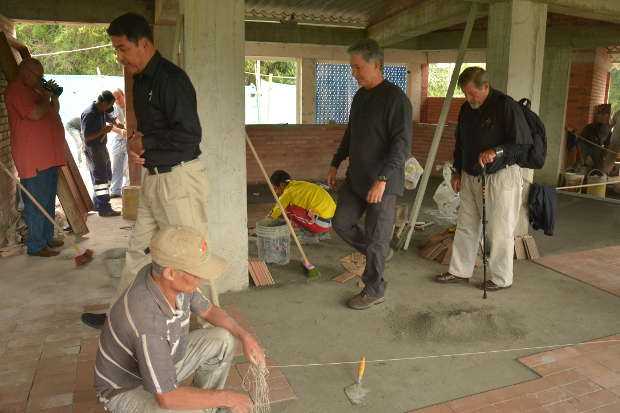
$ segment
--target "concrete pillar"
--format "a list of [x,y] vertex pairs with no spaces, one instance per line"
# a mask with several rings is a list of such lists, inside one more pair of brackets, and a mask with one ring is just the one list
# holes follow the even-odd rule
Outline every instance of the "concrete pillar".
[[316,119],[316,66],[317,60],[310,58],[302,58],[298,67],[301,67],[301,78],[298,77],[298,90],[301,89],[301,124],[314,124]]
[[173,62],[177,62],[177,57],[175,51],[175,44],[174,46],[176,26],[172,25],[167,25],[155,24],[153,28],[154,42],[155,46],[159,51],[165,58]]
[[243,75],[244,55],[244,28],[245,0],[182,0],[181,11],[184,16],[184,27],[183,31],[185,68],[196,89],[199,113],[203,134],[201,158],[205,165],[208,176],[208,197],[209,243],[215,253],[227,259],[230,265],[228,271],[217,283],[218,291],[237,290],[248,287],[248,274],[247,261],[248,257],[245,143]]
[[[532,105],[532,111],[539,112],[542,77],[547,13],[547,5],[527,0],[508,0],[504,2],[493,3],[489,5],[487,40],[487,66],[491,85],[495,88],[503,91],[517,100],[524,97],[530,98]],[[525,179],[523,191],[523,202],[520,212],[519,222],[515,235],[522,235],[527,234],[529,227],[527,215],[527,197],[533,177],[533,170],[524,170],[523,174]]]
[[565,142],[565,127],[571,63],[572,50],[568,48],[548,47],[545,51],[544,65],[540,109],[540,116],[545,124],[548,142],[547,151],[547,156],[544,168],[535,171],[534,177],[536,182],[548,185],[557,185],[559,173],[564,168]]
[[407,94],[411,102],[413,111],[412,113],[414,122],[419,122],[420,118],[422,101],[422,65],[419,63],[407,63],[408,77],[407,81],[408,85]]

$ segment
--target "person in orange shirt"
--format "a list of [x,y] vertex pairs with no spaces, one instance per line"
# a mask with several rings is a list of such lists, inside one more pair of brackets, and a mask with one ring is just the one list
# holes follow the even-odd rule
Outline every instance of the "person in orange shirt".
[[[59,103],[58,96],[40,86],[44,72],[42,64],[37,59],[27,58],[20,63],[17,77],[6,87],[5,98],[9,121],[13,160],[22,184],[46,210],[54,218],[58,176],[58,167],[65,164],[64,145],[64,130],[59,114]],[[28,227],[27,252],[31,256],[47,257],[56,256],[60,253],[51,249],[62,246],[64,242],[53,239],[54,231],[53,226],[37,208],[27,195],[22,196],[24,204],[24,218]]]

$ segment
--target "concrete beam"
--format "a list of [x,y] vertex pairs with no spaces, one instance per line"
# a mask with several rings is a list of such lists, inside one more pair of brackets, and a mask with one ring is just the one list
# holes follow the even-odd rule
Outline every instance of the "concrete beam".
[[[465,1],[439,0],[427,1],[406,10],[396,15],[376,23],[368,28],[368,35],[376,40],[384,47],[391,46],[415,37],[459,24],[465,22],[470,8],[470,3]],[[480,17],[484,16],[488,14],[488,7],[481,4],[479,13]]]
[[304,44],[335,45],[349,46],[358,40],[366,36],[366,31],[362,29],[328,27],[301,25],[295,25],[278,23],[258,22],[245,22],[245,35],[246,41],[265,42],[297,43]]
[[620,1],[614,0],[532,0],[541,3],[546,3],[548,6],[548,12],[568,15],[590,19],[605,21],[616,23],[620,23]]
[[[393,48],[398,49],[418,50],[422,51],[441,50],[458,50],[464,32],[460,31],[447,31],[445,32],[435,32],[422,35],[394,45]],[[485,30],[475,30],[472,33],[468,47],[468,49],[482,49],[486,48],[487,40],[487,35]]]
[[546,40],[546,47],[569,47],[575,49],[585,49],[601,47],[606,47],[618,44],[620,37],[620,25],[616,27],[588,27],[568,28],[552,27],[547,29]]
[[17,20],[55,22],[108,23],[121,14],[128,12],[135,12],[144,16],[149,22],[153,22],[154,16],[154,0],[122,0],[93,2],[81,0],[1,0],[0,5],[0,13],[10,19]]

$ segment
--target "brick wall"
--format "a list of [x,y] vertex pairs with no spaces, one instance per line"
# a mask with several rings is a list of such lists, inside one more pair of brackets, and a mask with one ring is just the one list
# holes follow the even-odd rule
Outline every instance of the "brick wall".
[[[421,122],[434,124],[438,123],[441,110],[443,105],[444,99],[443,97],[426,97],[421,109],[421,116],[420,118]],[[465,101],[465,98],[453,98],[451,102],[450,109],[447,120],[447,122],[451,122],[456,123],[458,119],[458,115],[460,108]]]
[[[252,125],[245,127],[269,175],[276,169],[284,169],[297,179],[318,180],[324,180],[332,158],[342,138],[346,125]],[[432,141],[435,125],[419,123],[413,123],[413,136],[412,153],[423,166]],[[452,153],[454,145],[454,124],[448,124],[444,130],[444,137],[440,146],[435,164],[441,164],[452,159]],[[264,183],[263,176],[251,152],[248,147],[246,151],[247,173],[247,180],[249,184]],[[338,169],[341,179],[346,169],[346,162]]]
[[[0,246],[3,246],[6,242],[4,229],[15,213],[15,198],[16,184],[4,172],[0,172]],[[8,119],[4,96],[4,93],[7,83],[4,73],[0,67],[0,161],[10,169],[14,170],[13,162],[11,154],[10,136],[9,131]],[[6,20],[0,16],[0,31],[4,31],[10,34],[12,30]]]
[[574,128],[579,131],[592,121],[593,107],[607,101],[607,88],[610,65],[609,61],[609,57],[605,49],[598,49],[596,50],[578,51],[573,54],[573,62],[571,66],[566,124],[570,128]]

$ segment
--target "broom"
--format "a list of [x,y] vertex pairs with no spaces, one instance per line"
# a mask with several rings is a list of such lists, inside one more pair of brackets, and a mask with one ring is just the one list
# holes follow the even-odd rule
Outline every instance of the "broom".
[[[63,230],[35,198],[21,183],[11,172],[4,164],[0,162],[0,165],[4,171],[10,178],[14,180],[19,187],[31,200],[51,224],[56,227],[62,234]],[[74,259],[75,265],[79,267],[88,263],[93,260],[93,250],[87,249],[82,252],[77,244],[75,239],[72,245],[76,249],[76,254],[73,259]]]
[[321,275],[317,267],[312,264],[307,257],[302,247],[291,223],[278,197],[266,171],[246,131],[246,141],[254,156],[276,202],[281,211],[291,234],[299,250],[303,260],[302,265],[308,278],[315,278]]

